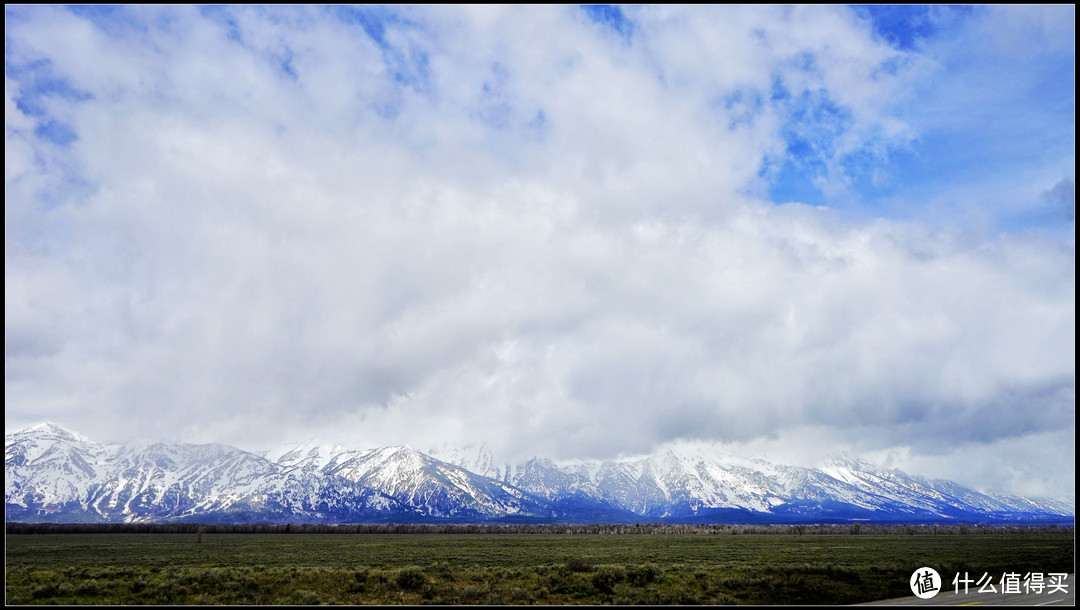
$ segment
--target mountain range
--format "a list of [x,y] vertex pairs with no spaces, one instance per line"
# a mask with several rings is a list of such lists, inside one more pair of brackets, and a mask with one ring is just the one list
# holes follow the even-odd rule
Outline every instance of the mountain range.
[[424,453],[405,445],[360,450],[309,442],[267,451],[251,452],[223,444],[97,443],[53,423],[43,423],[5,436],[6,521],[89,522],[155,522],[182,521],[255,523],[434,522],[514,522],[808,523],[861,521],[916,523],[941,522],[1073,522],[1075,502],[982,493],[943,479],[930,480],[846,457],[817,468],[777,465],[764,460],[721,457],[702,451],[666,452],[638,458],[563,464],[539,457],[519,464],[498,464],[483,445],[435,448]]

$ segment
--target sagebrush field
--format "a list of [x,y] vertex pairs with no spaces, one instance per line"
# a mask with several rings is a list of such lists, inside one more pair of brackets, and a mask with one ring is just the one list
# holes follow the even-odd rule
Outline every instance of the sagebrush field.
[[956,572],[1072,571],[1074,536],[1071,528],[1060,533],[791,535],[759,534],[656,534],[649,535],[541,534],[115,534],[10,534],[6,544],[6,603],[141,604],[378,604],[755,603],[850,603],[910,595],[907,578],[920,566],[935,567],[948,582]]

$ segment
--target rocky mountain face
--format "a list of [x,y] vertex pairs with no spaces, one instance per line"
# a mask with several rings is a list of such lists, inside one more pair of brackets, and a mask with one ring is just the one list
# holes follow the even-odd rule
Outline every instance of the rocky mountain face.
[[663,522],[798,523],[861,520],[908,522],[1002,521],[1017,522],[1072,521],[1074,503],[985,494],[945,480],[928,480],[856,460],[838,459],[819,469],[778,465],[762,460],[741,460],[700,453],[665,453],[636,459],[582,462],[562,466],[539,457],[520,464],[498,465],[484,446],[441,448],[422,453],[406,445],[358,450],[309,442],[257,454],[222,444],[124,444],[95,442],[49,422],[6,435],[5,482],[7,521],[61,521],[384,522],[440,521],[445,522],[514,521],[549,522]]
[[417,510],[371,488],[337,476],[282,466],[252,453],[221,444],[192,445],[96,443],[53,424],[43,424],[6,436],[5,481],[7,520],[142,521],[195,519],[233,521],[289,520],[299,522],[350,520],[386,520],[392,516],[418,514]]
[[[929,480],[849,458],[838,458],[818,469],[773,464],[761,459],[722,458],[701,452],[678,453],[671,451],[637,459],[583,462],[561,468],[549,460],[534,459],[520,465],[496,466],[483,445],[445,453],[445,458],[463,464],[490,464],[487,474],[554,503],[592,504],[619,509],[641,518],[695,522],[726,516],[759,521],[797,521],[863,519],[890,521],[977,520],[1022,520],[1074,514],[1074,503],[1060,501],[985,494],[946,480]],[[435,448],[434,455],[443,457],[445,452]]]

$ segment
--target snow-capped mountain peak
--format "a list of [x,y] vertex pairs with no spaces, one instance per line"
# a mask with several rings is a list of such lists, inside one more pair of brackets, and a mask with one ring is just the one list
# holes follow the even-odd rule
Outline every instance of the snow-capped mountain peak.
[[56,423],[51,421],[46,421],[27,428],[16,433],[17,434],[31,435],[41,441],[50,440],[60,440],[72,442],[90,442],[88,438],[78,433],[63,427]]
[[653,455],[560,464],[544,457],[498,467],[487,446],[439,447],[425,454],[406,444],[357,450],[309,439],[256,454],[223,444],[99,443],[49,422],[6,435],[5,487],[8,519],[137,521],[160,520],[299,521],[452,520],[527,519],[541,521],[745,521],[785,522],[860,519],[894,521],[1017,520],[1071,520],[1075,502],[987,494],[939,479],[927,480],[844,455],[819,468],[789,467],[758,458],[748,460],[711,453],[701,447],[667,449]]

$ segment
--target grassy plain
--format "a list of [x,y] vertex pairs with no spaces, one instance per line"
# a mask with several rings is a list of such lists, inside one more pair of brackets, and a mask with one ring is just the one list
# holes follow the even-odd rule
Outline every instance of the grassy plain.
[[925,565],[939,570],[948,590],[954,573],[966,571],[977,577],[987,571],[998,579],[1003,572],[1072,572],[1074,557],[1074,534],[1063,534],[893,535],[731,535],[387,534],[205,534],[199,543],[196,534],[9,534],[6,539],[6,604],[47,603],[80,604],[392,604],[759,603],[850,603],[910,595],[907,581],[914,570]]

